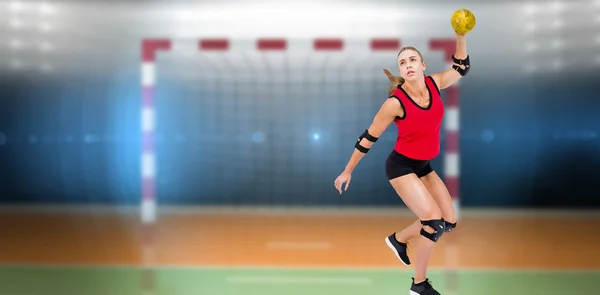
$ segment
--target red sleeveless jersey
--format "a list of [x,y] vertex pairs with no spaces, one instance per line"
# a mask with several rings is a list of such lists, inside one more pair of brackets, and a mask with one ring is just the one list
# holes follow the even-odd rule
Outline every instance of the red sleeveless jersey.
[[428,106],[424,108],[420,106],[399,86],[390,97],[394,97],[399,100],[404,110],[403,118],[397,117],[394,121],[398,128],[398,134],[394,150],[403,155],[410,158],[420,160],[430,160],[436,157],[440,151],[440,133],[444,108],[439,89],[435,82],[431,76],[425,76],[425,83],[429,93],[430,102]]

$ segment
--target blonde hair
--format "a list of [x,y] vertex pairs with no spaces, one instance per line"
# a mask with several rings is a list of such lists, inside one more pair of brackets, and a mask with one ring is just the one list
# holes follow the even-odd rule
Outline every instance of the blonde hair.
[[[384,73],[385,73],[392,84],[389,89],[388,97],[389,96],[391,96],[396,89],[400,86],[404,84],[405,80],[405,79],[401,77],[395,76],[388,70],[387,69],[383,69]],[[416,51],[423,62],[423,58],[422,55],[419,50],[412,46],[405,46],[400,49],[400,50],[397,56],[398,57],[403,51],[410,50]]]

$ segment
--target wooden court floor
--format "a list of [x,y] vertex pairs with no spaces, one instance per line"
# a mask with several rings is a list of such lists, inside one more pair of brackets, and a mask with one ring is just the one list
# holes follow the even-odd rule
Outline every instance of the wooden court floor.
[[[154,248],[156,265],[183,266],[263,266],[383,268],[392,267],[404,267],[386,246],[383,239],[388,235],[412,223],[416,219],[405,216],[291,215],[281,214],[277,215],[186,213],[186,214],[160,214],[155,231]],[[600,269],[600,235],[593,230],[600,227],[600,218],[575,216],[559,218],[539,217],[526,218],[502,217],[463,217],[455,232],[444,236],[435,248],[431,263],[431,268],[457,267],[464,268],[523,269]],[[112,212],[30,213],[5,211],[0,214],[0,264],[82,264],[105,265],[138,265],[144,263],[142,231],[138,215]]]

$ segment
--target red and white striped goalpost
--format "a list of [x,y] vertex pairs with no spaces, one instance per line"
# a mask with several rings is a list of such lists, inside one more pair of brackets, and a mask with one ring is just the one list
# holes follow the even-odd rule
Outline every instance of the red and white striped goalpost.
[[[154,137],[155,115],[154,90],[156,86],[156,63],[157,54],[161,51],[171,51],[174,42],[170,39],[158,39],[151,38],[142,40],[141,45],[142,64],[141,69],[142,98],[141,121],[142,140],[141,171],[142,178],[141,189],[141,221],[143,228],[142,255],[142,294],[152,294],[154,290],[154,243],[157,208],[156,201],[156,158]],[[444,180],[451,196],[458,218],[460,205],[459,198],[459,101],[458,85],[444,90],[443,97],[445,101],[446,113],[444,120],[446,139],[444,161]],[[231,51],[232,43],[228,38],[203,38],[197,40],[196,46],[199,51]],[[365,50],[397,52],[401,47],[401,41],[397,38],[374,38],[365,43]],[[456,40],[445,38],[431,38],[428,43],[429,51],[442,51],[445,61],[451,65],[451,56],[456,48]],[[254,49],[258,51],[284,51],[289,49],[289,40],[278,38],[260,38],[254,41]],[[345,40],[338,38],[317,38],[312,41],[312,51],[332,51],[341,50],[345,44]],[[455,249],[448,252],[448,265],[458,270],[457,253]],[[447,291],[451,292],[457,290],[456,282],[448,282]],[[450,281],[457,281],[454,275]]]
[[[460,116],[459,99],[459,83],[455,83],[454,85],[444,90],[443,97],[444,97],[446,110],[444,120],[444,129],[446,137],[445,145],[444,166],[444,181],[451,196],[455,210],[457,221],[460,216],[459,179],[459,161],[460,157],[459,142],[459,120]],[[460,267],[459,260],[459,250],[457,241],[459,237],[460,230],[447,234],[444,238],[447,243],[446,252],[446,292],[451,295],[458,293],[458,272]],[[431,40],[428,47],[432,50],[436,50],[443,51],[443,55],[450,68],[453,65],[451,57],[454,53],[456,49],[456,41],[452,39],[444,40]]]
[[148,39],[142,41],[142,58],[141,73],[142,95],[141,126],[142,135],[141,158],[141,176],[142,180],[141,189],[141,202],[142,242],[141,251],[142,255],[141,294],[154,294],[154,269],[155,251],[154,247],[156,214],[156,185],[155,181],[156,169],[156,159],[154,135],[155,119],[155,114],[154,91],[156,79],[156,69],[155,62],[158,51],[165,51],[171,49],[171,41],[164,39]]

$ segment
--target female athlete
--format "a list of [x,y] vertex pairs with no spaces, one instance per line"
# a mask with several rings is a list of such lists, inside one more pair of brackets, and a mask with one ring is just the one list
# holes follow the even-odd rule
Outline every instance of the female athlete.
[[440,150],[440,131],[444,109],[439,91],[452,85],[469,72],[470,62],[466,50],[465,35],[456,33],[456,51],[452,58],[454,63],[452,67],[442,72],[425,75],[426,65],[421,54],[416,48],[408,46],[402,48],[397,57],[398,66],[401,77],[393,76],[388,70],[384,71],[392,83],[387,99],[383,104],[369,127],[359,138],[355,145],[355,149],[343,172],[338,177],[333,184],[341,195],[343,183],[347,183],[343,191],[348,190],[352,172],[358,163],[393,121],[399,129],[396,143],[386,162],[386,173],[390,183],[407,207],[418,217],[417,221],[400,232],[394,233],[386,238],[386,242],[400,260],[407,265],[411,264],[406,251],[408,241],[417,236],[414,256],[415,264],[415,273],[410,291],[411,295],[440,295],[431,285],[427,277],[427,267],[434,245],[445,232],[450,232],[456,225],[456,218],[451,199],[446,186],[431,166],[430,161],[438,155]]

